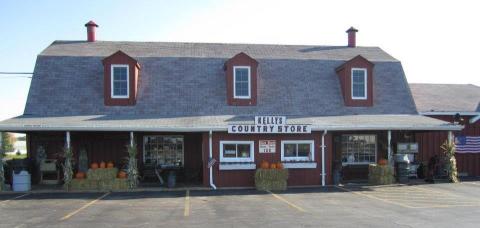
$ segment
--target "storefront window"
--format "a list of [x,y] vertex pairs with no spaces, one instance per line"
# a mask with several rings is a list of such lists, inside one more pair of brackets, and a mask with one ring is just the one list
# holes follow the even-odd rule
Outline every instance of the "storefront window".
[[376,135],[342,135],[341,141],[342,161],[343,164],[368,164],[376,162],[376,148],[377,142]]
[[254,154],[253,150],[254,146],[254,142],[252,141],[221,141],[220,144],[220,162],[254,162]]
[[314,159],[314,142],[310,140],[306,141],[282,141],[282,161],[313,161]]
[[144,136],[144,164],[153,164],[175,166],[183,166],[184,160],[184,143],[183,136]]

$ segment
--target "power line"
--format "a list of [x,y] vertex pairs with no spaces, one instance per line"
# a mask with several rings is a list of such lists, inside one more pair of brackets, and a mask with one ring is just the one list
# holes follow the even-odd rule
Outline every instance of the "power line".
[[31,75],[34,73],[24,72],[0,72],[0,79],[11,78],[32,78],[32,76],[28,76],[26,75]]
[[0,72],[0,75],[19,75],[26,74],[31,75],[34,73],[24,72]]

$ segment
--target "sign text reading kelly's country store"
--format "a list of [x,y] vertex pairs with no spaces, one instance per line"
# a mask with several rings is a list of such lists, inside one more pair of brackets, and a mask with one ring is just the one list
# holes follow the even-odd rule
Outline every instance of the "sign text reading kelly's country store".
[[266,134],[271,133],[276,134],[280,133],[287,134],[292,134],[311,133],[311,129],[310,125],[302,124],[286,124],[286,116],[255,116],[255,124],[233,124],[228,126],[228,133],[235,134]]

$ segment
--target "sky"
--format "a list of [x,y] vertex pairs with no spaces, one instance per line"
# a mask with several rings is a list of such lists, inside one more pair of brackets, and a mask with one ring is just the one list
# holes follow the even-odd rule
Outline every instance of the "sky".
[[[346,31],[351,25],[358,29],[357,38],[357,46],[378,46],[402,62],[409,83],[455,83],[480,85],[480,74],[475,68],[478,63],[480,50],[479,7],[474,1],[431,1],[345,0],[325,1],[235,0],[181,1],[141,0],[131,1],[114,0],[92,1],[70,1],[0,0],[0,72],[33,72],[37,55],[55,40],[86,40],[86,32],[84,24],[92,19],[100,26],[97,30],[97,40],[130,41],[160,41],[287,44],[330,45],[347,45],[347,36]],[[0,75],[0,120],[22,115],[30,84],[30,79],[24,76]]]

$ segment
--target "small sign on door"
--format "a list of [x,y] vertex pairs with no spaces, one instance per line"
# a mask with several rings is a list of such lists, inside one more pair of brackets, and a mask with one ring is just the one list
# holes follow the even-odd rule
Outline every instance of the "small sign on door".
[[276,141],[274,140],[259,140],[259,153],[275,153],[276,151]]

